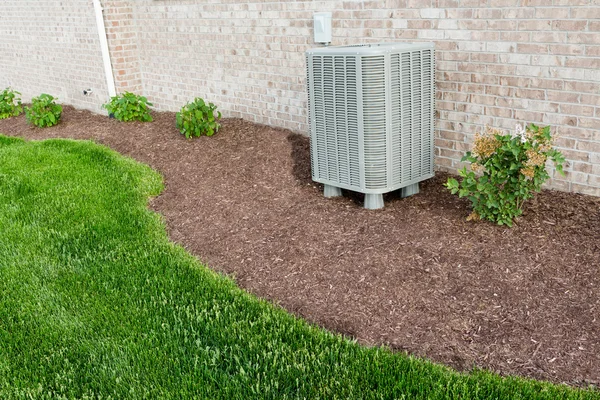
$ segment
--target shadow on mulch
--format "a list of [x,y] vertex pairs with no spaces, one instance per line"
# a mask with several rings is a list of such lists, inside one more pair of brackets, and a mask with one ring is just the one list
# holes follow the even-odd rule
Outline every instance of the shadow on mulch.
[[[294,132],[290,132],[287,137],[291,145],[291,155],[293,162],[293,174],[300,184],[314,184],[322,191],[323,185],[312,181],[311,169],[310,150],[309,141],[306,136]],[[353,201],[357,205],[362,207],[364,200],[364,194],[344,189],[342,189],[343,196]],[[401,199],[401,192],[398,190],[383,195],[385,203],[396,200]]]
[[546,190],[526,205],[525,213],[513,229],[486,223],[467,223],[468,202],[451,195],[441,186],[448,176],[441,173],[421,184],[420,194],[403,199],[396,193],[387,194],[385,209],[374,211],[362,209],[362,195],[346,192],[342,198],[323,199],[322,186],[311,181],[308,138],[297,134],[236,119],[225,120],[217,136],[188,141],[174,129],[174,113],[155,113],[154,123],[123,123],[66,106],[61,124],[41,130],[27,126],[24,116],[0,121],[0,132],[32,139],[59,137],[94,140],[158,169],[165,176],[166,191],[151,202],[151,207],[164,215],[171,238],[182,245],[214,269],[231,275],[242,287],[310,321],[352,337],[367,345],[384,345],[466,370],[476,366],[505,374],[514,374],[581,386],[600,383],[600,198]]

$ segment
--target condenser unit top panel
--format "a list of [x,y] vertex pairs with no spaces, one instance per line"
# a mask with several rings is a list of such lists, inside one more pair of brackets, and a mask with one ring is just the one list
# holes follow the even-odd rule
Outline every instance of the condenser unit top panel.
[[405,43],[400,42],[396,43],[389,43],[367,44],[340,46],[332,46],[309,49],[306,53],[308,55],[358,55],[365,56],[378,55],[390,53],[407,52],[428,49],[434,49],[434,43],[425,42],[423,43]]

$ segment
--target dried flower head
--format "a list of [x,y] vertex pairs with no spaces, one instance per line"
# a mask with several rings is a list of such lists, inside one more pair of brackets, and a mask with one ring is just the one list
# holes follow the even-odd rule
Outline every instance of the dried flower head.
[[466,220],[469,221],[477,221],[481,219],[479,214],[477,212],[473,211],[472,213],[467,216]]
[[477,173],[477,172],[481,172],[484,168],[481,164],[476,163],[472,163],[471,166],[471,170]]
[[531,179],[535,176],[535,172],[534,167],[528,166],[528,167],[520,169],[521,174],[523,174],[526,178]]
[[495,136],[497,135],[501,135],[504,133],[502,131],[496,128],[491,128],[488,126],[485,131],[483,135],[476,132],[473,149],[473,154],[480,157],[484,158],[488,158],[495,153],[497,149],[502,145]]
[[540,152],[545,153],[551,150],[552,148],[552,144],[547,142],[545,143],[540,145],[538,149]]
[[545,163],[547,158],[545,154],[536,150],[532,148],[526,151],[527,160],[525,164],[528,167],[532,167],[543,166]]

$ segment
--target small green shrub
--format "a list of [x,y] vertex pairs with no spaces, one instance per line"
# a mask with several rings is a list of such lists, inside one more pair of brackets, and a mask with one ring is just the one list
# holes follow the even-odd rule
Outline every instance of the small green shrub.
[[533,192],[539,192],[542,185],[549,177],[546,167],[546,160],[552,160],[557,170],[562,173],[564,158],[560,152],[552,147],[553,143],[549,126],[539,127],[531,123],[525,130],[518,124],[514,134],[506,134],[497,129],[487,127],[484,134],[476,134],[472,153],[468,151],[461,161],[471,162],[471,170],[467,171],[466,167],[459,171],[459,175],[463,178],[460,183],[455,178],[450,178],[445,185],[452,193],[462,197],[467,197],[472,203],[473,211],[467,220],[486,219],[504,225],[512,226],[514,219],[522,214],[524,201],[533,197]]
[[20,115],[23,111],[21,100],[19,96],[21,93],[13,90],[9,87],[0,93],[0,119],[4,119]]
[[38,97],[33,97],[31,107],[25,107],[26,118],[28,122],[40,128],[53,126],[59,123],[63,108],[55,102],[56,98],[48,94],[43,93]]
[[153,120],[150,114],[149,106],[154,105],[148,101],[147,98],[130,92],[125,92],[125,93],[112,97],[109,103],[104,104],[103,107],[118,120],[126,122],[131,121],[151,122]]
[[180,111],[176,115],[176,121],[177,127],[186,138],[197,137],[204,135],[211,136],[219,130],[220,126],[218,121],[221,117],[221,113],[217,111],[215,117],[215,112],[217,108],[213,103],[207,103],[201,98],[195,98],[193,102],[189,103],[182,107]]

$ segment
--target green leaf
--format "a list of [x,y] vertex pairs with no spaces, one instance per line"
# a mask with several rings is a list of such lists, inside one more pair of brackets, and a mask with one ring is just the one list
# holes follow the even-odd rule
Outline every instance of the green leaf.
[[449,178],[445,185],[448,188],[453,188],[458,187],[458,182],[457,180],[453,178]]

